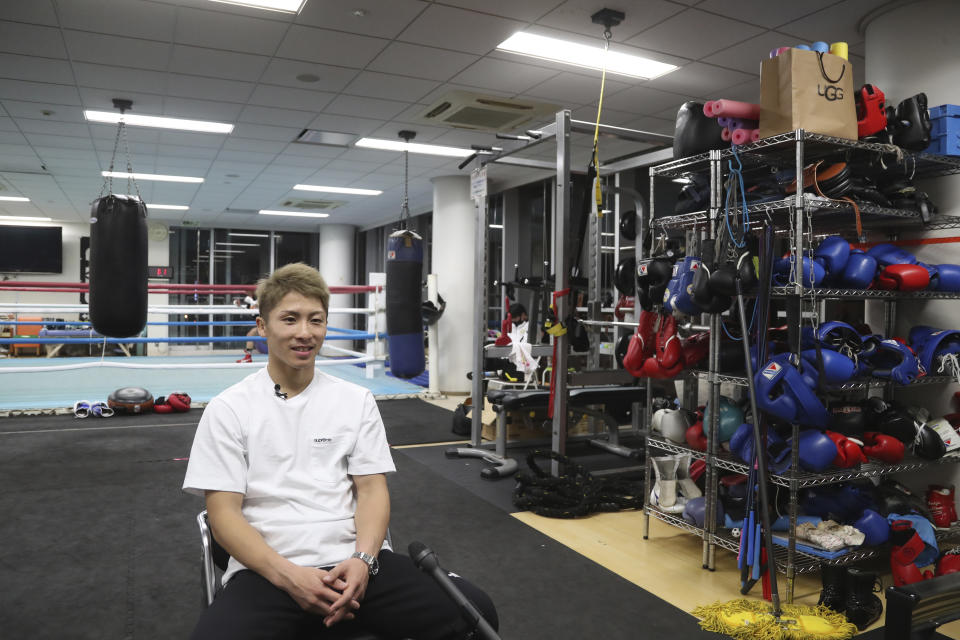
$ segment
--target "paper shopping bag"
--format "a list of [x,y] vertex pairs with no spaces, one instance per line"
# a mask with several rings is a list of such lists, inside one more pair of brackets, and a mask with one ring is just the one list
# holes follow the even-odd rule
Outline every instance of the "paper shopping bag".
[[761,138],[799,129],[809,132],[853,140],[857,139],[857,124],[853,85],[853,70],[850,62],[832,54],[795,49],[791,49],[778,56],[763,61],[761,67],[761,92],[759,132]]

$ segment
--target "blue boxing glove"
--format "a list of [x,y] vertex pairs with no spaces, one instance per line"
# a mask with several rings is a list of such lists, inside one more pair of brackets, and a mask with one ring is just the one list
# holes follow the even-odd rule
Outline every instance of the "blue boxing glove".
[[800,432],[798,436],[799,450],[799,459],[801,467],[809,471],[818,473],[824,471],[838,455],[837,445],[824,433],[816,429],[808,429]]
[[931,288],[939,291],[960,292],[960,266],[952,264],[943,264],[939,265],[935,265],[937,272],[936,278],[931,277]]
[[848,242],[840,236],[829,236],[822,241],[814,253],[814,260],[824,267],[828,278],[832,280],[837,280],[842,274],[850,254],[850,246]]
[[[842,384],[851,380],[858,372],[858,365],[851,358],[846,355],[827,348],[821,348],[819,352],[822,363],[822,370],[826,384]],[[802,352],[801,357],[808,366],[819,372],[820,368],[817,363],[818,353],[816,349],[807,349]]]
[[866,254],[875,258],[878,264],[881,269],[892,264],[916,264],[917,260],[915,256],[904,250],[892,244],[886,243],[881,243],[869,249]]
[[865,289],[869,287],[877,272],[878,266],[876,258],[863,252],[854,251],[850,254],[840,279],[840,283],[845,287],[853,289]]

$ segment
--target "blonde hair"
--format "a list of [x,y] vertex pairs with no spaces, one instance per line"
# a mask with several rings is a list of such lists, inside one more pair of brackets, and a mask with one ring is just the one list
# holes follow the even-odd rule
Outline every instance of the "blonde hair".
[[307,297],[319,300],[322,304],[325,312],[329,310],[330,290],[323,278],[316,269],[300,262],[286,265],[274,271],[270,276],[259,281],[256,291],[256,297],[261,317],[266,321],[270,313],[288,293],[295,292]]

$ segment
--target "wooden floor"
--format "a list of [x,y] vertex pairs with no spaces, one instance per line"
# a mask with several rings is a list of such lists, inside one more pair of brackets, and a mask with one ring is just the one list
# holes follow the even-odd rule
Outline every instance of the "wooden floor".
[[[681,609],[690,613],[697,606],[741,598],[739,591],[739,575],[734,554],[721,548],[716,549],[714,571],[702,569],[702,543],[699,538],[651,518],[649,539],[643,540],[643,512],[626,511],[618,513],[606,513],[570,520],[541,517],[526,511],[512,514],[517,519]],[[816,605],[821,586],[819,574],[804,574],[797,577],[794,589],[794,603]],[[939,627],[938,632],[955,640],[960,640],[960,620]],[[453,410],[463,397],[449,397],[433,402]],[[786,602],[786,577],[781,575],[778,581],[782,601]],[[750,594],[760,599],[761,591],[759,583]],[[882,627],[884,617],[879,621],[864,631]],[[885,587],[891,584],[890,576],[882,577]],[[483,413],[486,419],[495,415],[488,409]]]

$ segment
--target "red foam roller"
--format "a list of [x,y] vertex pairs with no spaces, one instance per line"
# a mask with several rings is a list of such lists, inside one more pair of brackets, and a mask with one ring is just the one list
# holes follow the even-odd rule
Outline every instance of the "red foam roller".
[[745,144],[750,141],[750,139],[753,129],[737,129],[732,132],[731,138],[731,142],[736,145],[740,145]]
[[760,105],[756,104],[722,99],[713,101],[712,105],[712,116],[722,116],[752,120],[759,120],[760,109]]
[[716,115],[714,112],[715,101],[709,101],[704,104],[703,113],[708,117],[716,117],[717,113]]
[[759,129],[753,129],[751,135],[751,142],[755,142],[759,140],[760,138]]
[[731,133],[730,129],[726,128],[724,128],[721,132],[721,139],[726,142],[729,142],[731,139]]

